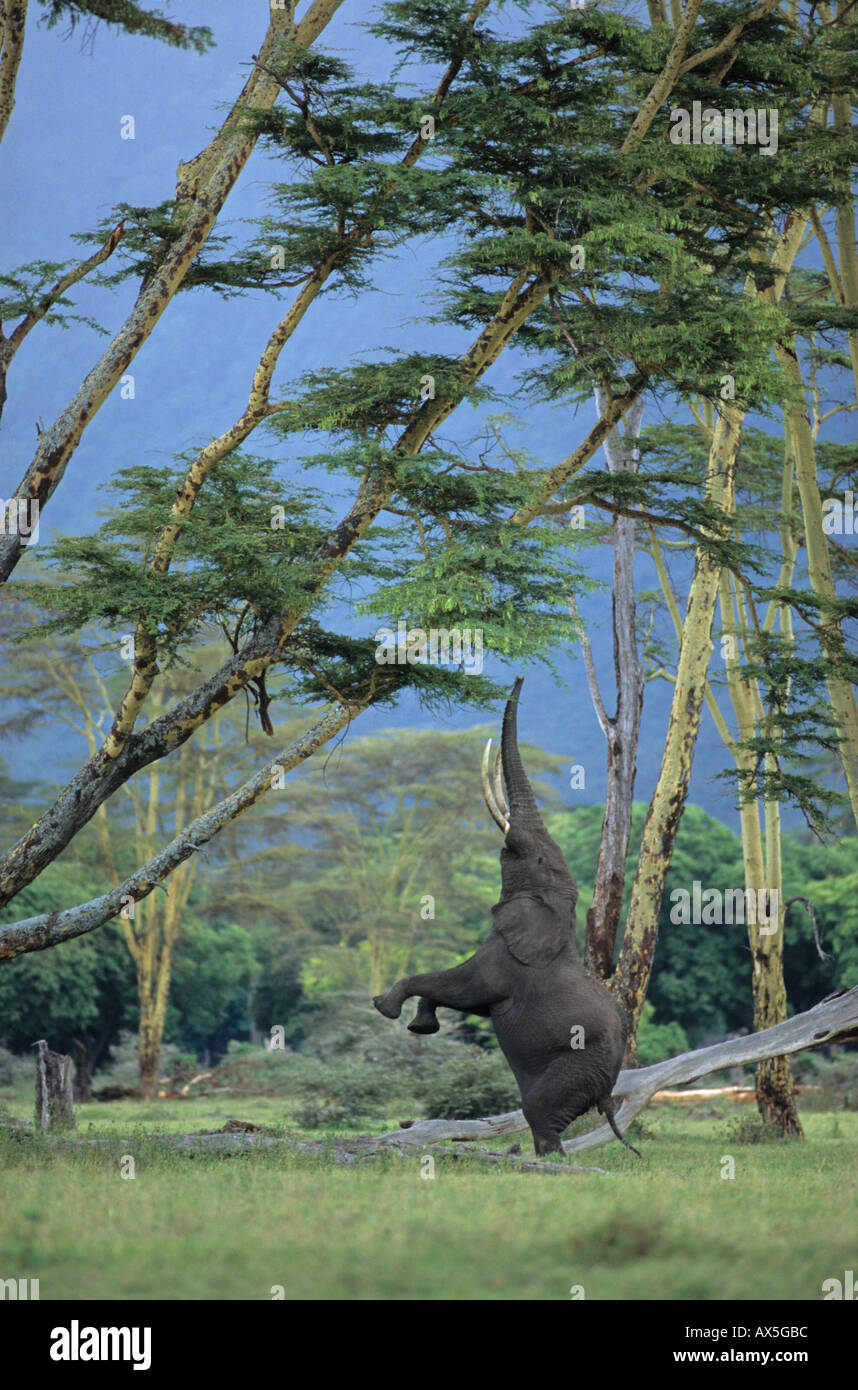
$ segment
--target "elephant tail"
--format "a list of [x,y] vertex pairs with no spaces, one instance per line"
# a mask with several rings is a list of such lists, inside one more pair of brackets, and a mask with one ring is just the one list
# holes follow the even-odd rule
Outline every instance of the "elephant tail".
[[613,1132],[618,1139],[639,1158],[643,1160],[643,1157],[637,1148],[630,1144],[618,1127],[615,1118],[615,1104],[611,1095],[598,1102],[598,1108],[607,1120]]

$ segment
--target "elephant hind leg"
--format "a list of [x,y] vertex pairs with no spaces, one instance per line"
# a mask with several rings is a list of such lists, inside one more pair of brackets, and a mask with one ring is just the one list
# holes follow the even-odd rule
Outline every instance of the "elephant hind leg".
[[436,1016],[437,1001],[421,996],[418,1001],[418,1009],[413,1021],[407,1026],[410,1032],[420,1035],[434,1034],[439,1031],[440,1025]]
[[564,1154],[560,1133],[537,1132],[531,1125],[535,1153],[539,1156],[543,1156],[553,1153]]
[[591,1102],[570,1077],[567,1058],[552,1065],[522,1093],[522,1105],[524,1116],[531,1130],[536,1154],[563,1153],[561,1136],[571,1122],[590,1108]]

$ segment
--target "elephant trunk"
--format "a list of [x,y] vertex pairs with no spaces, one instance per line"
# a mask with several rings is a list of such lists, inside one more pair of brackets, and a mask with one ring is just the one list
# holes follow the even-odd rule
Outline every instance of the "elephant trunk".
[[517,704],[524,678],[518,677],[506,706],[503,720],[501,749],[504,777],[509,805],[509,815],[510,827],[514,830],[538,828],[546,832],[531,788],[521,761],[517,739]]

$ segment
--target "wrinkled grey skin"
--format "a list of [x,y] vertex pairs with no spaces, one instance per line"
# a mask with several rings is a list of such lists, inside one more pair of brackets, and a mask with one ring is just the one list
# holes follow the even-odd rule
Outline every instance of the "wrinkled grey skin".
[[397,1019],[407,998],[419,995],[418,1011],[409,1029],[418,1034],[438,1031],[435,1009],[438,1005],[491,1018],[501,1048],[519,1086],[524,1114],[532,1132],[536,1154],[562,1152],[561,1135],[572,1121],[596,1105],[619,1137],[611,1094],[623,1059],[626,1035],[623,1014],[602,981],[586,973],[574,941],[576,889],[559,847],[544,827],[519,757],[515,712],[522,682],[518,679],[505,709],[502,743],[503,770],[509,804],[509,828],[500,854],[502,887],[490,937],[469,960],[451,970],[414,975],[401,980],[372,1002],[384,1016]]

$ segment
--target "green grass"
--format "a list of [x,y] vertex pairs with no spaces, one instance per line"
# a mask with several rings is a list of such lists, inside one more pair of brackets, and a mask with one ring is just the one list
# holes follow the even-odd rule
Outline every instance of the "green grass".
[[[806,1142],[740,1143],[728,1133],[733,1111],[722,1105],[700,1117],[662,1106],[644,1114],[643,1164],[614,1143],[576,1159],[606,1168],[610,1175],[545,1176],[481,1168],[471,1160],[436,1162],[434,1179],[421,1178],[421,1154],[381,1156],[352,1168],[280,1150],[221,1155],[168,1149],[152,1133],[220,1128],[226,1115],[272,1125],[300,1138],[284,1099],[217,1096],[181,1102],[95,1104],[79,1109],[79,1134],[109,1141],[65,1150],[0,1132],[3,1197],[0,1236],[0,1278],[39,1278],[42,1299],[269,1299],[276,1284],[296,1299],[567,1300],[573,1285],[583,1286],[587,1299],[818,1299],[822,1281],[857,1265],[858,1196],[854,1176],[858,1113],[805,1114]],[[122,1154],[135,1158],[135,1178],[120,1177]],[[735,1179],[721,1178],[723,1156],[735,1159]]]

